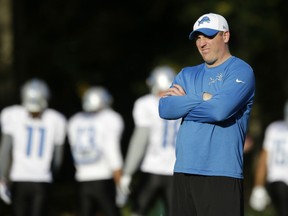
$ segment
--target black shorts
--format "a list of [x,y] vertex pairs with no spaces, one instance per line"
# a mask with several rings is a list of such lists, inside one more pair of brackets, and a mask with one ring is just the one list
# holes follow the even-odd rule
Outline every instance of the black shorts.
[[11,192],[12,196],[12,205],[13,215],[16,216],[37,216],[42,215],[40,216],[50,215],[49,211],[49,202],[48,204],[49,197],[50,183],[40,182],[13,182],[12,184],[12,188]]
[[171,208],[171,216],[242,216],[244,215],[243,192],[243,180],[241,179],[227,177],[217,176],[209,176],[195,175],[179,173],[174,173],[173,184],[173,192]]
[[138,191],[138,193],[136,197],[137,206],[133,212],[135,212],[137,216],[138,215],[148,215],[149,209],[150,211],[159,197],[163,202],[164,206],[162,210],[161,214],[167,216],[169,216],[168,209],[170,208],[169,205],[171,203],[172,191],[172,184],[173,176],[167,175],[160,175],[148,173],[142,173],[141,172],[142,176],[141,182],[143,179],[143,184],[139,185],[142,189]]
[[79,193],[79,215],[86,216],[95,215],[96,212],[102,212],[106,216],[120,216],[120,209],[116,206],[115,197],[116,192],[115,191],[115,185],[113,179],[108,179],[106,180],[101,180],[89,181],[79,182],[78,195]]
[[287,216],[288,214],[288,204],[287,206],[288,200],[288,185],[285,183],[281,181],[276,181],[278,182],[269,183],[268,186],[268,191],[275,209],[278,216]]

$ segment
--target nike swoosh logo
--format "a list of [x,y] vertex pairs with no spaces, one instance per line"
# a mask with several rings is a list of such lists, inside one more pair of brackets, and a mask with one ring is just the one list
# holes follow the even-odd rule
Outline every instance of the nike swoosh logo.
[[244,81],[240,80],[237,78],[236,81],[238,83],[246,83]]

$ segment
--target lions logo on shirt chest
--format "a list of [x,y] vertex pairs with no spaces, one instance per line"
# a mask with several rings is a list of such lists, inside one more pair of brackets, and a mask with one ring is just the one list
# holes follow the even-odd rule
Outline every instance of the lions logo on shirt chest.
[[210,76],[208,85],[210,85],[217,82],[218,81],[223,81],[223,77],[222,73],[218,73],[215,77],[211,77]]

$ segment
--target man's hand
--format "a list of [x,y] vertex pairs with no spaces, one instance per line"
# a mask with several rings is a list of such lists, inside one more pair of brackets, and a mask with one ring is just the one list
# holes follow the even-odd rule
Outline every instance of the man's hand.
[[203,94],[203,100],[206,101],[211,99],[212,97],[213,96],[209,93],[205,92]]
[[186,93],[184,89],[179,85],[178,84],[174,84],[173,87],[169,88],[168,90],[164,91],[164,96],[162,97],[173,96],[181,96],[186,95]]

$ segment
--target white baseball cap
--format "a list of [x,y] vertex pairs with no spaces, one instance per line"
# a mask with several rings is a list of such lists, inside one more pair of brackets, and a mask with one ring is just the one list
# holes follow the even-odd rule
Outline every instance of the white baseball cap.
[[229,27],[227,22],[225,18],[222,16],[218,14],[213,13],[209,13],[201,16],[195,23],[193,27],[193,31],[190,33],[189,38],[191,40],[192,40],[197,32],[200,32],[207,36],[212,36],[219,32],[220,31],[229,31]]

